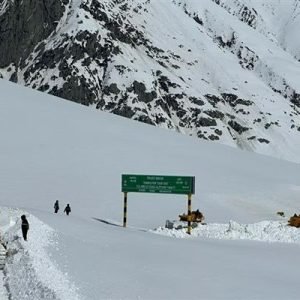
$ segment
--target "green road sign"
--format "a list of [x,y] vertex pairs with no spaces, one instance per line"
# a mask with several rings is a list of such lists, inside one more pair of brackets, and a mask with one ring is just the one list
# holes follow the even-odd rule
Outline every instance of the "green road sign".
[[191,176],[172,176],[150,175],[136,175],[122,174],[122,192],[131,192],[154,193],[179,194],[194,194],[195,190],[195,177]]

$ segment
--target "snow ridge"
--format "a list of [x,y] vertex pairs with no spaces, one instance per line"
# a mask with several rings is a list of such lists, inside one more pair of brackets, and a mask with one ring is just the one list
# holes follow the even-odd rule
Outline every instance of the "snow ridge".
[[[263,221],[252,224],[240,224],[234,221],[231,221],[227,224],[222,224],[212,223],[203,225],[201,224],[192,230],[191,236],[195,237],[232,240],[250,240],[266,242],[272,242],[293,243],[300,244],[300,233],[297,228],[288,226],[286,221]],[[175,223],[175,227],[181,225],[179,229],[168,229],[161,226],[152,232],[159,234],[180,238],[188,238],[189,236],[187,233],[186,224],[181,224],[179,222]]]
[[[14,300],[26,299],[37,300],[43,299],[52,300],[57,300],[70,299],[79,300],[76,287],[68,280],[66,274],[63,274],[55,264],[49,253],[48,248],[56,244],[56,232],[44,223],[43,223],[35,217],[21,210],[5,208],[1,207],[1,222],[4,226],[4,232],[3,239],[6,244],[9,253],[4,271],[5,276],[4,281],[9,294],[9,299]],[[27,242],[24,242],[20,236],[20,223],[19,219],[22,214],[26,214],[30,223],[29,237]]]

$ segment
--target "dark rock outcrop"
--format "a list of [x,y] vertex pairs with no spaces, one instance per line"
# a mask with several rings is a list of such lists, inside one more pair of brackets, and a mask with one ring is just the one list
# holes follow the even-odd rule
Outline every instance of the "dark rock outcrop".
[[1,47],[0,64],[0,68],[5,67],[12,63],[18,68],[19,64],[23,64],[25,60],[33,50],[38,43],[48,37],[55,29],[65,10],[65,6],[68,4],[69,0],[36,0],[28,1],[14,0],[16,1],[11,1],[5,13],[0,16],[0,43]]

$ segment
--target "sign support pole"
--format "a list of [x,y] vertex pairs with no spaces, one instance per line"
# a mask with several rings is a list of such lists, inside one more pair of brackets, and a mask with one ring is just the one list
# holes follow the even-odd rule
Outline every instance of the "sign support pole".
[[192,197],[190,196],[192,196],[189,192],[188,197],[188,229],[187,233],[190,234],[191,234],[191,209],[192,211],[191,205]]
[[123,227],[126,227],[127,221],[127,192],[124,192],[124,204],[123,219]]
[[195,176],[176,176],[154,175],[125,174],[122,174],[121,182],[122,186],[122,191],[124,194],[124,200],[123,223],[123,227],[126,227],[127,223],[127,193],[130,192],[151,193],[172,194],[179,194],[188,196],[188,206],[187,211],[188,213],[187,218],[188,226],[187,233],[191,235],[192,223],[192,194],[195,194]]

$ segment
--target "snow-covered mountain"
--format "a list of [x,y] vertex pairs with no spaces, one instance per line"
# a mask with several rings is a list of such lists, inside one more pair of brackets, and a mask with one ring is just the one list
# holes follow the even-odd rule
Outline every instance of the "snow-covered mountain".
[[300,23],[300,4],[298,0],[133,0],[68,0],[18,1],[0,0],[0,77],[61,97],[140,121],[181,132],[189,135],[300,162],[300,44],[298,30]]

